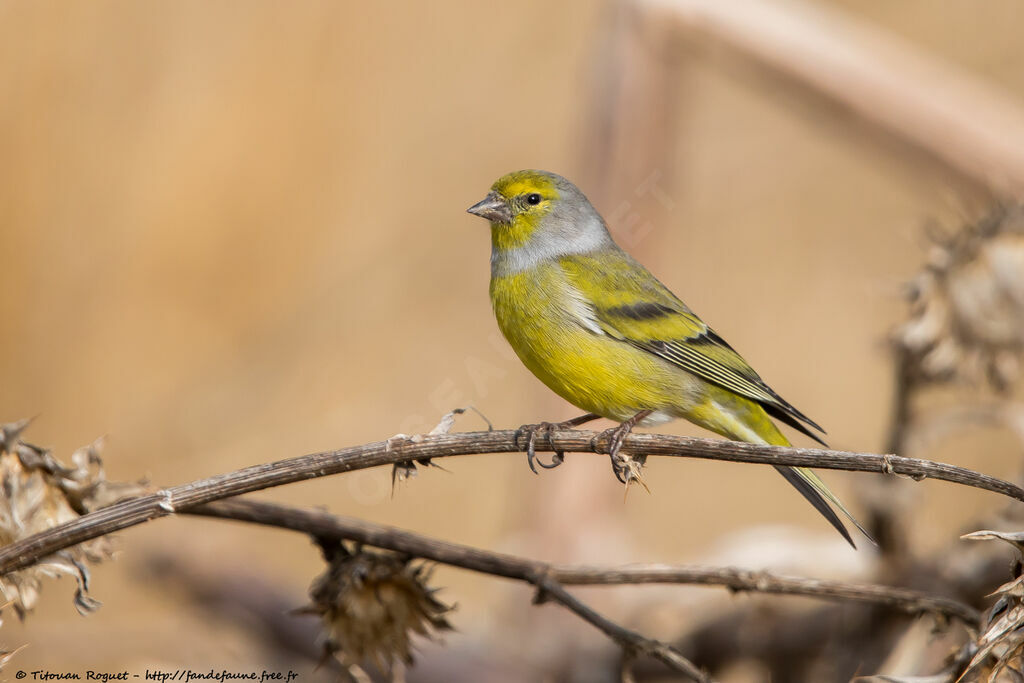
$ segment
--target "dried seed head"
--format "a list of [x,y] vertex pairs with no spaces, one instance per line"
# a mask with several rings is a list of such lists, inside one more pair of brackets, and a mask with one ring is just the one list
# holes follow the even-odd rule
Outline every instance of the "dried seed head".
[[[99,454],[99,442],[79,450],[72,455],[72,466],[63,465],[47,450],[23,441],[19,437],[28,424],[27,420],[0,426],[0,546],[5,546],[54,526],[74,519],[105,502],[116,490],[123,494],[139,491],[140,487],[114,487],[106,482]],[[82,613],[96,609],[100,605],[88,595],[89,574],[84,561],[96,562],[111,557],[112,552],[109,540],[102,537],[62,551],[30,567],[0,577],[0,593],[21,617],[34,607],[44,578],[55,577],[65,574],[73,576],[79,584],[74,603]]]
[[1024,206],[1000,207],[983,220],[965,227],[953,236],[932,235],[933,244],[926,267],[911,284],[908,292],[911,305],[910,318],[895,333],[894,342],[913,359],[920,379],[931,382],[947,381],[956,378],[973,380],[982,377],[1001,392],[1013,385],[1019,375],[1020,358],[1024,350]]
[[452,608],[435,599],[436,590],[428,587],[431,572],[423,563],[414,563],[393,554],[359,549],[352,553],[339,546],[327,570],[315,580],[310,589],[313,604],[305,610],[321,616],[325,635],[325,657],[336,656],[343,665],[350,667],[369,661],[374,663],[380,671],[390,672],[397,661],[410,665],[413,661],[413,634],[436,640],[440,631],[452,629],[445,616]]
[[973,656],[959,680],[966,681],[1011,681],[1020,680],[1013,675],[1019,674],[1024,666],[1024,577],[1020,574],[1024,561],[1024,532],[1002,532],[985,530],[967,534],[962,538],[974,540],[1002,540],[1014,546],[1019,555],[1015,570],[1015,578],[1004,584],[992,594],[998,599],[983,617],[980,632],[975,642],[971,644]]

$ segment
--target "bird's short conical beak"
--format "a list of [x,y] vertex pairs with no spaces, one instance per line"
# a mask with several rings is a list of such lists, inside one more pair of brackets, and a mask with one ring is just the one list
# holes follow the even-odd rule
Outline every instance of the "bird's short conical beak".
[[512,219],[511,211],[506,201],[499,195],[495,192],[490,192],[485,198],[467,209],[467,212],[484,218],[494,223],[510,223]]

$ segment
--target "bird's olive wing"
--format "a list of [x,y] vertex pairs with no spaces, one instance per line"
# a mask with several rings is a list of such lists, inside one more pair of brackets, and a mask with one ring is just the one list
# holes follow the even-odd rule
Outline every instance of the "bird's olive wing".
[[771,415],[820,442],[801,422],[823,432],[820,427],[773,391],[740,355],[640,264],[623,252],[563,257],[561,264],[571,283],[591,309],[594,321],[604,333],[658,356],[708,381],[760,403]]

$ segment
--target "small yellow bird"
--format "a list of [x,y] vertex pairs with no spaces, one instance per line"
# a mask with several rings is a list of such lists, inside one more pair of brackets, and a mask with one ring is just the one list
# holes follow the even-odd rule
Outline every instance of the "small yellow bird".
[[[467,211],[490,221],[492,239],[490,297],[500,329],[523,363],[553,391],[589,414],[558,424],[542,423],[521,428],[529,434],[528,459],[534,472],[534,441],[539,430],[574,426],[602,416],[622,423],[606,433],[614,472],[625,483],[638,478],[640,461],[620,455],[621,443],[635,425],[650,426],[680,417],[730,439],[760,444],[791,445],[769,417],[777,419],[824,444],[810,429],[823,430],[768,387],[742,357],[640,264],[614,243],[601,216],[578,188],[560,175],[525,169],[498,178],[485,198]],[[870,539],[869,535],[816,474],[807,468],[775,468],[854,546],[851,536],[829,503],[835,506]]]

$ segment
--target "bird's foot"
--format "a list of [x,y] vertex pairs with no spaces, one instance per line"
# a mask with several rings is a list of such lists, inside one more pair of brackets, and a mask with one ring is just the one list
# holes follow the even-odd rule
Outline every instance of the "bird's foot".
[[635,481],[641,485],[649,492],[649,489],[643,481],[640,473],[646,460],[646,455],[637,455],[621,454],[621,450],[625,439],[636,425],[654,411],[645,410],[639,412],[618,426],[605,431],[596,437],[595,442],[599,441],[603,438],[607,438],[607,451],[611,461],[613,472],[618,480],[625,485],[627,493],[631,482]]
[[[537,465],[544,469],[552,469],[564,463],[564,451],[555,450],[552,435],[556,431],[571,428],[600,417],[592,412],[578,417],[558,423],[544,422],[523,425],[517,429],[514,435],[514,443],[517,448],[521,438],[526,437],[526,449],[529,468],[538,475]],[[535,449],[537,438],[542,431],[545,435],[549,448],[555,451],[551,462],[545,465],[536,455]]]
[[550,463],[545,463],[536,456],[535,448],[538,434],[544,432],[549,447],[554,451],[552,433],[562,426],[558,423],[544,422],[523,425],[516,430],[514,437],[514,444],[519,448],[519,442],[522,437],[526,437],[526,450],[529,467],[534,473],[538,474],[537,465],[544,469],[552,469],[560,465],[564,460],[564,452],[556,450]]

